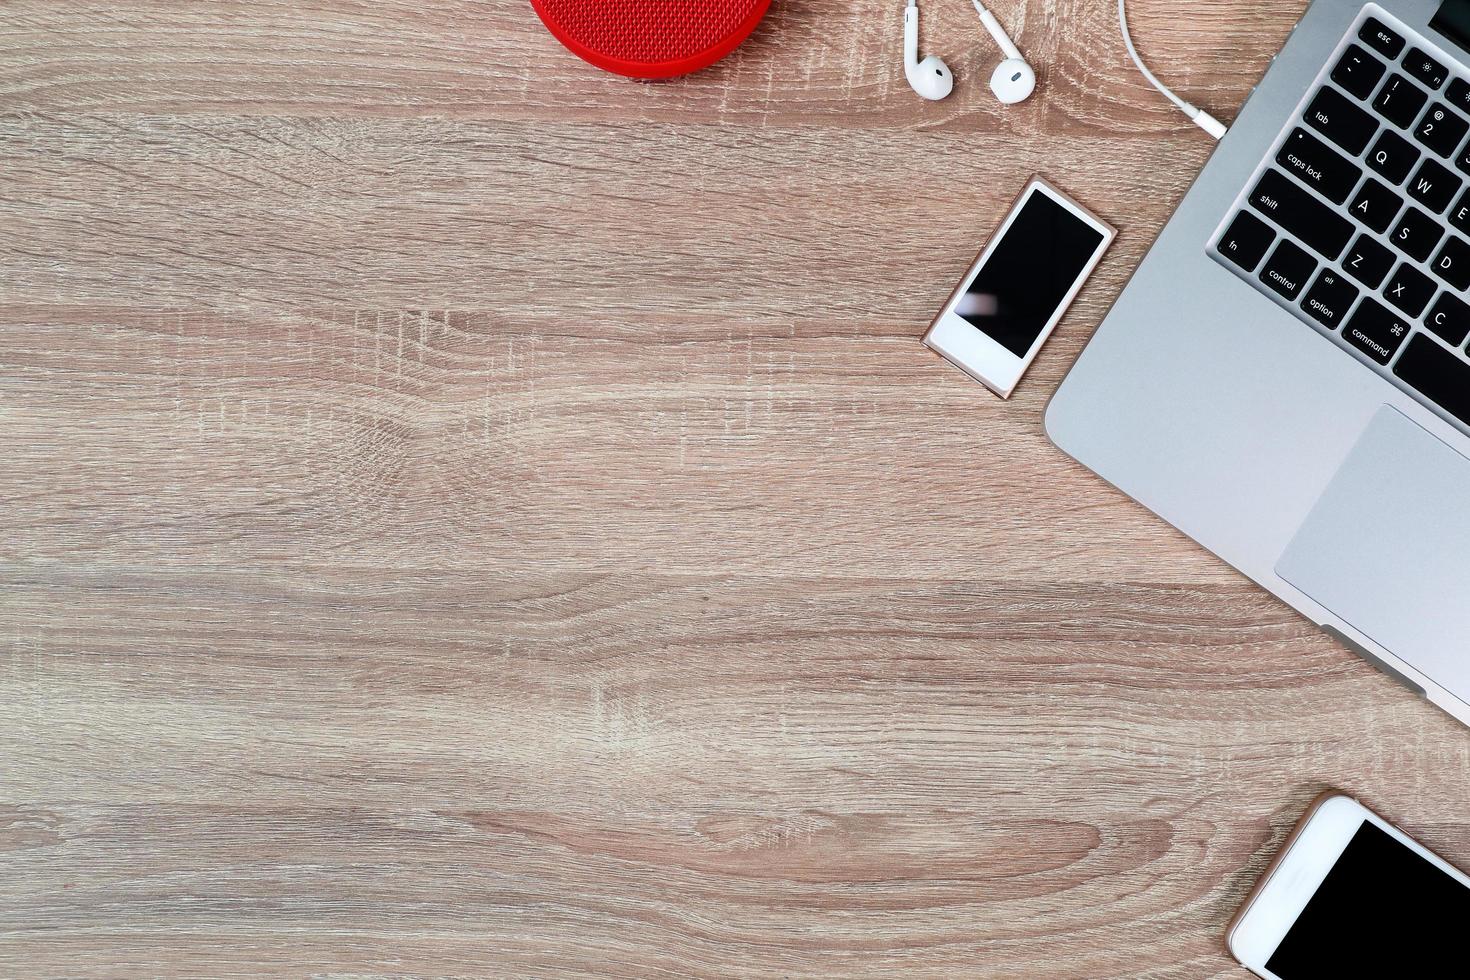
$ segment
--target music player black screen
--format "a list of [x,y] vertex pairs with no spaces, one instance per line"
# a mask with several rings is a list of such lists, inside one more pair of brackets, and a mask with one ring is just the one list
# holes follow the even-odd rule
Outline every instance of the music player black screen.
[[1268,969],[1284,980],[1331,977],[1464,977],[1470,974],[1466,926],[1470,923],[1470,889],[1366,820],[1266,964]]
[[956,306],[956,313],[1020,358],[1024,357],[1082,272],[1104,236],[1044,193],[1033,192]]

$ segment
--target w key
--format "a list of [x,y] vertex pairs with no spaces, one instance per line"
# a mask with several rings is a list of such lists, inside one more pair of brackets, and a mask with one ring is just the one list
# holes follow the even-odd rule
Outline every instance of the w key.
[[1339,204],[1345,201],[1361,176],[1360,169],[1303,129],[1297,128],[1292,133],[1276,157],[1276,163],[1306,184],[1313,187],[1334,203]]

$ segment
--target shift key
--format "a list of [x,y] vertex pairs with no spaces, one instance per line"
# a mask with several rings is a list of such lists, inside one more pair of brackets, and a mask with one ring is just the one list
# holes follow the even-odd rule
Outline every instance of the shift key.
[[1280,227],[1329,260],[1335,260],[1347,244],[1354,230],[1351,222],[1315,198],[1311,193],[1276,170],[1267,170],[1249,197],[1250,205]]

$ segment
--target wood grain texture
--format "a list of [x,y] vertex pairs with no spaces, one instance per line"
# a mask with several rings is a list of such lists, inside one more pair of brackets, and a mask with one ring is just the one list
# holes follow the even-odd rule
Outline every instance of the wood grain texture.
[[[1361,794],[1461,864],[1470,861],[1470,744],[1461,728],[1326,640],[1304,621],[1060,454],[1042,433],[1042,407],[1210,149],[1127,65],[1108,1],[1028,0],[995,8],[1041,71],[1035,99],[1002,111],[982,85],[995,56],[966,3],[926,0],[923,44],[957,70],[955,96],[926,106],[901,81],[897,1],[777,0],[765,25],[726,63],[671,84],[638,84],[593,71],[561,51],[519,0],[9,3],[0,34],[0,752],[0,976],[13,977],[258,976],[876,976],[1239,976],[1220,946],[1223,925],[1306,801],[1326,785]],[[1122,228],[1119,240],[1009,404],[920,350],[916,337],[1026,176],[1041,170]],[[1227,118],[1291,27],[1296,5],[1133,0],[1135,33],[1160,75]]]

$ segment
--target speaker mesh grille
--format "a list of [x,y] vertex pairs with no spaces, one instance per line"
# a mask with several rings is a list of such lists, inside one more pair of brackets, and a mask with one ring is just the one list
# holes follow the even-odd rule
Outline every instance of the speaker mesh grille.
[[593,51],[622,62],[654,66],[694,56],[723,42],[770,0],[536,0],[539,14],[551,25]]

